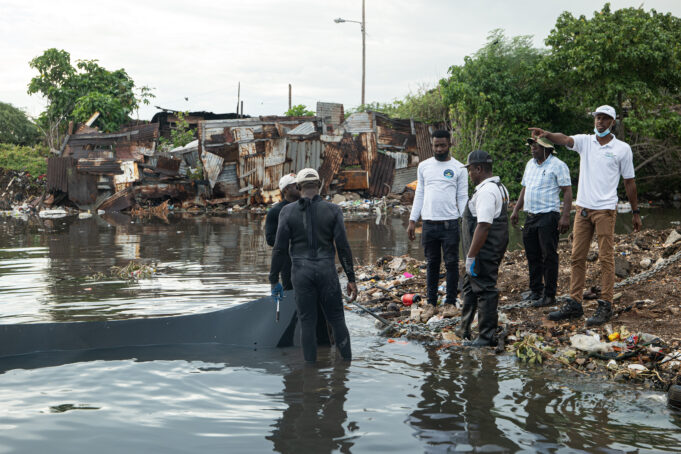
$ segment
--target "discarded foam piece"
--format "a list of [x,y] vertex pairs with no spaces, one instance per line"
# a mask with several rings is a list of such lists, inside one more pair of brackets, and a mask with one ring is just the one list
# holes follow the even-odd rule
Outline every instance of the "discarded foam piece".
[[588,352],[609,352],[613,351],[613,346],[609,343],[602,342],[598,334],[589,335],[585,334],[577,334],[570,337],[570,340],[572,347]]

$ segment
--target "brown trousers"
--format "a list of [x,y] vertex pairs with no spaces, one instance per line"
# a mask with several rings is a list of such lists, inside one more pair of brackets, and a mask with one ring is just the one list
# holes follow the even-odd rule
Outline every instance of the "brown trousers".
[[587,217],[581,215],[582,207],[576,206],[576,212],[573,229],[573,242],[571,262],[570,296],[578,302],[582,302],[585,282],[586,268],[586,260],[594,232],[597,234],[598,246],[598,258],[601,269],[601,299],[612,302],[613,300],[615,278],[614,255],[614,232],[616,216],[616,210],[593,210],[587,209]]

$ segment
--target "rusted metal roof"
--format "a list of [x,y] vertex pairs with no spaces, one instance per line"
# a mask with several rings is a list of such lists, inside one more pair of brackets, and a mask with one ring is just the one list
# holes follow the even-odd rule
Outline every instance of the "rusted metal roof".
[[68,169],[72,167],[73,163],[73,159],[69,157],[49,157],[48,160],[47,185],[47,190],[51,192],[56,191],[60,191],[66,193],[68,189],[67,175]]
[[76,167],[77,171],[92,174],[105,174],[109,175],[122,174],[120,163],[118,161],[110,159],[93,159],[84,158],[77,160]]
[[229,197],[231,196],[239,196],[239,189],[237,173],[237,164],[233,162],[231,163],[225,163],[221,172],[218,177],[215,185],[215,189],[220,195]]
[[245,192],[262,187],[263,183],[265,170],[264,161],[264,153],[255,154],[241,157],[237,167],[237,174],[239,178],[239,192]]
[[156,140],[159,136],[159,123],[152,123],[136,126],[126,127],[121,129],[120,132],[124,132],[137,131],[137,133],[134,140],[139,141],[146,141],[151,142]]
[[340,143],[340,147],[343,153],[343,166],[355,166],[360,165],[360,149],[356,145],[351,134],[345,133]]
[[395,160],[391,157],[382,153],[378,153],[373,163],[370,178],[370,184],[369,193],[375,197],[381,197],[387,195],[391,190],[394,177],[395,167]]
[[433,152],[431,146],[431,142],[430,133],[427,125],[423,123],[417,123],[415,126],[416,133],[417,151],[418,149],[419,162],[422,162],[429,158],[433,156]]
[[169,176],[174,176],[178,175],[182,162],[180,158],[173,157],[166,154],[158,155],[158,159],[154,170],[158,173]]
[[349,133],[356,134],[364,132],[373,132],[375,124],[372,113],[368,112],[358,112],[349,116],[342,125],[342,129]]
[[307,136],[318,133],[317,132],[314,122],[305,122],[291,130],[286,134],[289,136]]

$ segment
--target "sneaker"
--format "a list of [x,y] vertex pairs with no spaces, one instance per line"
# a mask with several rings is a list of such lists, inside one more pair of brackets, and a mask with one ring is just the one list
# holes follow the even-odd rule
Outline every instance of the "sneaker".
[[583,314],[582,304],[571,298],[567,298],[560,310],[551,312],[548,315],[549,320],[553,321],[557,321],[574,318],[580,318]]
[[535,308],[542,307],[552,306],[556,305],[556,298],[554,297],[549,297],[545,296],[533,302],[529,305],[532,307],[537,307]]
[[612,305],[610,302],[602,300],[598,300],[598,306],[594,315],[586,320],[586,327],[601,325],[609,321],[612,317]]
[[538,292],[532,291],[526,291],[521,294],[521,296],[522,300],[529,301],[533,301],[538,300],[542,298],[542,294]]
[[421,314],[421,321],[426,322],[434,315],[436,314],[436,308],[434,305],[430,304],[426,304],[426,305]]
[[444,304],[438,311],[443,317],[450,318],[460,315],[460,311],[458,310],[454,304]]

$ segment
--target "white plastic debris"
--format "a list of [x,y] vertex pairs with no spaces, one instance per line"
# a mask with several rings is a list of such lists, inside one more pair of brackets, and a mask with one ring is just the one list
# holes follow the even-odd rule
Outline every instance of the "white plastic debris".
[[69,214],[63,209],[47,209],[49,210],[44,210],[39,212],[39,217],[44,218],[52,219],[57,218],[62,218],[67,216]]
[[676,243],[677,241],[681,240],[681,234],[679,234],[676,230],[672,230],[665,242],[664,245],[666,247],[670,246]]
[[614,359],[610,359],[612,360],[609,360],[606,366],[608,369],[613,370],[617,369],[618,367],[616,362]]
[[427,322],[428,325],[430,325],[438,322],[444,319],[442,315],[433,315]]
[[570,337],[570,340],[572,347],[588,352],[608,352],[613,351],[612,344],[601,342],[599,334],[590,335],[582,334],[577,334]]
[[649,369],[644,366],[640,364],[630,364],[627,366],[629,370],[637,371],[638,372],[646,371]]
[[78,214],[78,218],[81,219],[87,219],[92,217],[92,214],[89,212],[81,212]]

